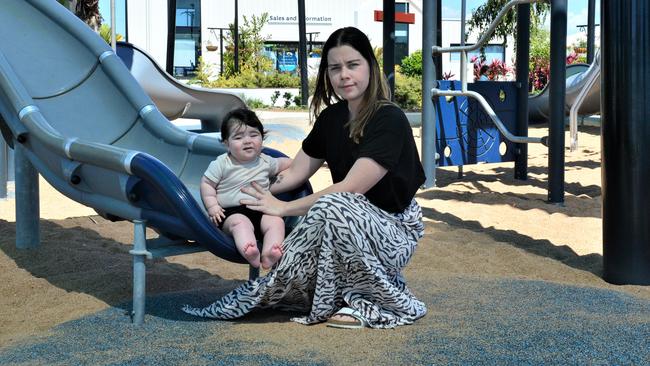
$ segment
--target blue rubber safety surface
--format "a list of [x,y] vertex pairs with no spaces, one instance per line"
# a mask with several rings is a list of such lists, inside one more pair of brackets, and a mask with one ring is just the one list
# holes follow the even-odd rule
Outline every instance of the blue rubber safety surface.
[[336,330],[319,325],[304,328],[313,334],[301,340],[297,334],[295,341],[307,343],[302,354],[283,354],[282,345],[247,337],[239,339],[235,327],[249,327],[255,332],[255,326],[270,318],[279,331],[288,325],[289,314],[277,323],[278,312],[264,311],[261,316],[233,321],[206,320],[189,316],[179,311],[182,304],[208,304],[220,294],[191,292],[160,295],[148,298],[145,325],[140,328],[131,325],[126,314],[129,304],[113,308],[55,327],[49,334],[0,350],[0,365],[39,364],[55,365],[90,364],[115,365],[234,365],[318,365],[343,364],[336,352],[358,353],[358,358],[344,358],[354,364],[364,364],[363,350],[344,348],[339,343],[322,341],[326,338],[341,340],[342,344],[366,337],[370,340],[390,340],[391,348],[376,347],[372,364],[409,365],[461,364],[466,365],[544,365],[549,364],[650,365],[650,301],[607,289],[571,286],[541,281],[512,279],[487,279],[457,276],[440,281],[423,279],[412,280],[410,286],[428,306],[429,313],[413,325],[391,330]]

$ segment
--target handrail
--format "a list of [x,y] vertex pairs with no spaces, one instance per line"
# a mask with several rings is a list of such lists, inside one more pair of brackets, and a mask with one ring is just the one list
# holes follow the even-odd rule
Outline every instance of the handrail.
[[587,79],[583,87],[580,91],[570,109],[570,118],[569,122],[570,126],[570,151],[572,152],[576,150],[578,146],[577,114],[579,109],[582,105],[588,94],[591,90],[596,80],[600,74],[600,51],[594,56],[595,71],[589,74]]
[[513,135],[506,127],[482,95],[474,91],[470,91],[442,90],[435,88],[432,91],[432,98],[438,96],[469,96],[474,98],[479,101],[479,102],[495,125],[504,136],[508,140],[515,143],[540,143],[547,147],[547,137],[545,136],[540,138],[534,137],[526,137]]
[[527,4],[544,1],[545,0],[510,0],[501,10],[496,17],[491,23],[488,29],[475,44],[466,46],[441,47],[437,46],[432,46],[432,58],[435,53],[461,52],[461,69],[460,73],[461,91],[443,91],[436,88],[432,88],[432,99],[437,96],[441,95],[446,96],[469,96],[478,100],[481,105],[499,130],[504,136],[508,140],[515,143],[541,143],[547,147],[547,137],[537,138],[517,136],[510,133],[484,97],[476,92],[468,91],[467,86],[467,76],[466,68],[468,51],[476,50],[486,44],[498,24],[508,11],[516,5]]

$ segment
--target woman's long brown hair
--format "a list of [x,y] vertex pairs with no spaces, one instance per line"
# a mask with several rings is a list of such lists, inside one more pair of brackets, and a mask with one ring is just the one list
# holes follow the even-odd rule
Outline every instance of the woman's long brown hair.
[[352,47],[364,57],[369,65],[369,84],[363,96],[358,113],[347,125],[351,137],[355,143],[359,143],[365,127],[376,111],[383,105],[391,104],[389,88],[381,71],[369,40],[363,32],[351,26],[339,29],[332,33],[323,46],[322,56],[317,77],[314,95],[310,107],[314,121],[324,108],[342,100],[335,92],[328,75],[328,64],[327,60],[328,52],[333,48],[345,45]]

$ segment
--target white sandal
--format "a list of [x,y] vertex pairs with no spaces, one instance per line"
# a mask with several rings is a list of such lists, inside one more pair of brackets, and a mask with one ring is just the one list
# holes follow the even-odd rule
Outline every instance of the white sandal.
[[348,307],[343,307],[333,315],[347,316],[354,319],[354,321],[346,321],[331,319],[327,320],[326,324],[328,327],[348,329],[359,329],[369,327],[368,322],[358,310]]

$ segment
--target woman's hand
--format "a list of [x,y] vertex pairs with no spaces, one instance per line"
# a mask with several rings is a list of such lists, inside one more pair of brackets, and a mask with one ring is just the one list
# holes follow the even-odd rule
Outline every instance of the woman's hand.
[[241,191],[253,197],[254,198],[240,200],[240,204],[246,205],[249,209],[262,212],[268,215],[283,217],[284,215],[284,210],[286,202],[279,200],[272,195],[268,190],[264,190],[259,184],[252,182],[250,186],[242,188]]

